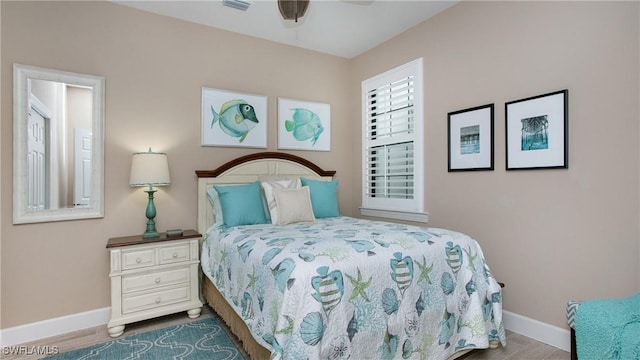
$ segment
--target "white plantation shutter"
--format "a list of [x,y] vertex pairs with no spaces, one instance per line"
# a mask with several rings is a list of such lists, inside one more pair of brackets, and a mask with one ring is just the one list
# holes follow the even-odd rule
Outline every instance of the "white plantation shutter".
[[413,142],[385,145],[370,148],[369,153],[369,158],[367,196],[385,198],[413,199],[414,195],[413,186],[413,175],[414,171],[413,164]]
[[382,216],[417,221],[426,221],[426,216],[423,212],[422,169],[423,158],[422,145],[423,141],[422,110],[422,58],[362,82],[363,110],[363,202],[362,215]]

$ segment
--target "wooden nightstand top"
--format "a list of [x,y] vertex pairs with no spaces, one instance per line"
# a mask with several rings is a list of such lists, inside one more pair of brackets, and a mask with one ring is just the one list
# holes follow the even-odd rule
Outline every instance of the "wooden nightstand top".
[[170,241],[200,237],[203,236],[194,230],[184,230],[182,235],[178,236],[174,236],[168,237],[166,233],[160,233],[160,236],[157,238],[143,239],[142,234],[137,235],[121,237],[110,238],[107,243],[106,248],[148,244],[157,242]]

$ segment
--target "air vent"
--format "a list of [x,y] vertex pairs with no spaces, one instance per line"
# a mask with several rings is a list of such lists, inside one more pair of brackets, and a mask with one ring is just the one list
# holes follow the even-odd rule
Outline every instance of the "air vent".
[[245,11],[250,7],[251,3],[246,1],[238,0],[222,0],[222,4],[229,7],[240,10]]

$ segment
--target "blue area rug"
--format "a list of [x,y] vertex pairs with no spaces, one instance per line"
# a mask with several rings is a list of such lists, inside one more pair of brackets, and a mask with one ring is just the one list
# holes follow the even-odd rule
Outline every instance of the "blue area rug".
[[225,331],[217,318],[213,317],[179,325],[172,326],[165,328],[127,337],[88,347],[63,353],[45,359],[50,360],[113,359],[154,359],[175,359],[194,360],[198,359],[233,360],[245,360],[245,358]]

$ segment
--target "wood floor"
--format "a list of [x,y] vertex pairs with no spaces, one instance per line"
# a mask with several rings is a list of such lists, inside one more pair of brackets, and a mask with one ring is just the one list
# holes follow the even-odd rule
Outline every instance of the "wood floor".
[[[8,348],[4,348],[0,358],[5,359],[17,359],[32,360],[39,359],[45,356],[44,352],[65,352],[105,342],[112,340],[107,333],[106,325],[87,329],[23,344],[25,348],[13,347],[11,349],[20,350],[18,354],[8,354]],[[481,359],[496,360],[500,359],[519,360],[569,360],[571,355],[567,352],[512,332],[507,331],[507,347],[491,350],[476,350],[461,358],[465,360],[477,360]],[[184,312],[131,324],[126,326],[124,336],[137,334],[173,325],[181,324],[191,321]],[[199,319],[218,316],[209,307],[205,305]],[[237,342],[235,337],[231,334],[232,339]]]

